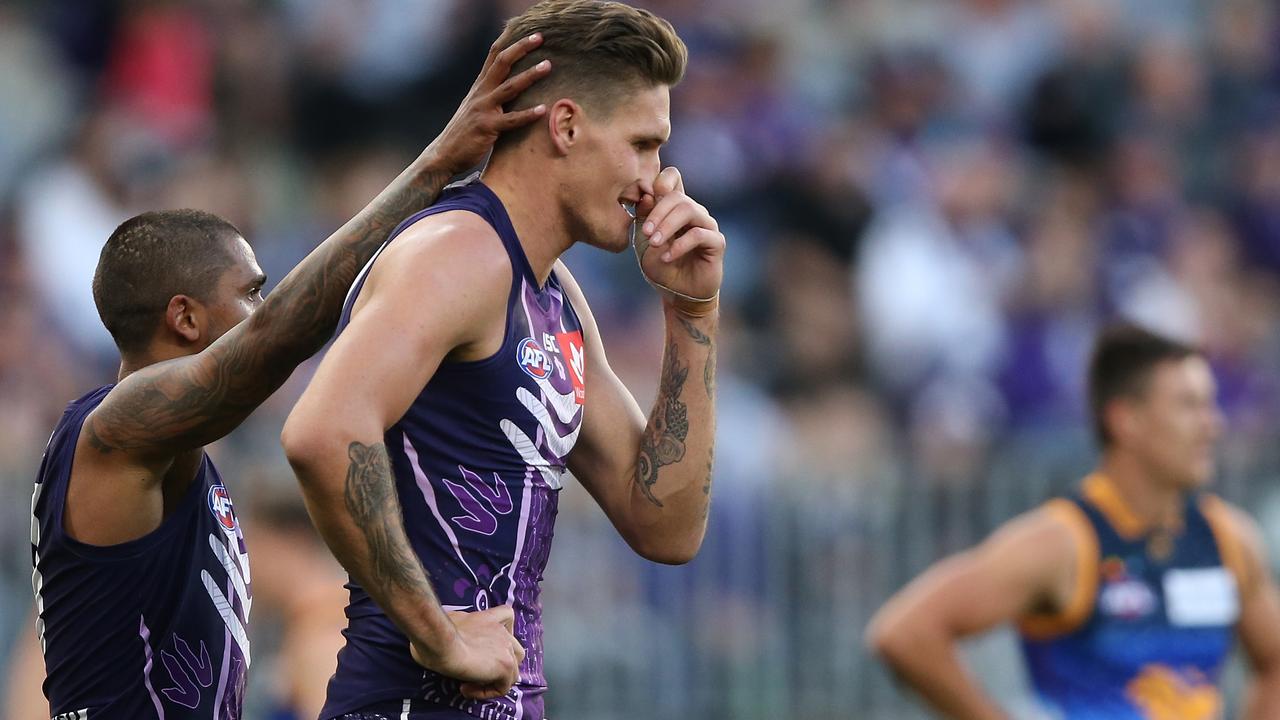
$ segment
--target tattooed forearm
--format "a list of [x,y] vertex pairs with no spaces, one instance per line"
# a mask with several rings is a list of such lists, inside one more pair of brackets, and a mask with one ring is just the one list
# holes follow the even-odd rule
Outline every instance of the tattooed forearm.
[[240,324],[200,354],[146,367],[124,380],[95,412],[86,440],[102,454],[117,450],[150,450],[161,453],[197,447],[227,434],[285,381],[299,362],[313,354],[327,341],[336,326],[346,294],[357,274],[396,225],[410,214],[431,204],[449,178],[448,171],[418,163],[407,170],[356,216],[307,256],[280,284],[249,320]]
[[691,322],[683,317],[677,318],[689,336],[697,343],[708,347],[708,356],[704,365],[703,380],[708,397],[714,397],[716,358],[716,345],[712,339],[698,328]]
[[659,508],[664,505],[653,492],[661,467],[679,462],[685,455],[685,443],[689,429],[687,406],[680,398],[689,370],[688,365],[681,363],[677,344],[669,342],[666,351],[658,399],[641,441],[635,480],[648,501]]
[[345,505],[355,525],[360,529],[368,544],[370,586],[379,587],[392,586],[431,596],[431,590],[415,554],[406,539],[395,489],[390,461],[384,444],[365,445],[359,442],[352,442],[348,449],[349,464],[344,491]]

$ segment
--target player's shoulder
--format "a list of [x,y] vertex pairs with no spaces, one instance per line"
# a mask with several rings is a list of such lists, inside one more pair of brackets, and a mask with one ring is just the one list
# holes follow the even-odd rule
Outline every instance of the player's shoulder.
[[1235,570],[1247,576],[1265,564],[1266,549],[1262,531],[1256,520],[1245,510],[1213,494],[1205,493],[1199,500],[1199,507],[1211,528],[1226,562],[1236,565]]
[[1235,533],[1240,534],[1261,536],[1261,530],[1255,519],[1244,509],[1212,493],[1204,493],[1199,500],[1199,508],[1211,524],[1222,523]]
[[432,285],[443,286],[507,283],[511,276],[511,261],[498,233],[484,218],[474,212],[459,209],[445,211],[424,217],[405,228],[383,251],[370,272],[370,281],[376,284],[383,280],[398,279],[416,286]]
[[1076,503],[1062,498],[1055,498],[1006,522],[989,538],[988,543],[1007,554],[1027,557],[1038,562],[1072,562],[1081,554],[1096,554],[1097,542],[1096,534],[1086,515]]

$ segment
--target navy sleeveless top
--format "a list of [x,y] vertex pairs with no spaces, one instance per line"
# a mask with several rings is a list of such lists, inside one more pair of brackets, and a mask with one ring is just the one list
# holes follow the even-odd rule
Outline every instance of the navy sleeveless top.
[[[544,673],[539,585],[548,558],[562,474],[582,423],[585,395],[583,329],[554,272],[540,288],[501,201],[482,182],[476,181],[449,189],[437,204],[412,216],[393,232],[387,244],[413,223],[440,212],[467,211],[483,217],[499,235],[512,266],[504,340],[499,350],[485,360],[442,363],[406,413],[385,434],[407,535],[445,609],[471,611],[509,603],[515,612],[514,634],[528,651],[515,686],[505,697],[483,702],[463,699],[455,681],[427,671],[412,660],[407,639],[354,580],[349,585],[348,626],[322,717],[329,718],[386,700],[415,700],[452,708],[478,718],[538,720],[543,716]],[[338,330],[343,330],[376,254],[352,286]],[[433,288],[425,287],[422,300],[423,312],[430,312]]]
[[1154,720],[1171,716],[1187,720],[1214,720],[1225,712],[1218,687],[1219,674],[1230,653],[1239,612],[1237,548],[1221,518],[1222,502],[1209,494],[1191,494],[1185,503],[1183,528],[1176,535],[1157,535],[1138,525],[1106,478],[1096,474],[1086,480],[1082,493],[1050,507],[1076,528],[1083,555],[1078,572],[1074,618],[1057,618],[1058,623],[1032,620],[1023,623],[1021,644],[1033,684],[1042,702],[1063,718],[1098,720]]
[[39,470],[33,495],[31,537],[38,629],[46,665],[44,689],[55,717],[79,720],[197,720],[236,720],[240,719],[250,651],[245,629],[251,604],[250,576],[245,544],[227,491],[207,455],[180,504],[155,530],[139,539],[112,546],[92,546],[68,537],[63,528],[64,507],[78,437],[86,417],[114,386],[104,386],[69,404],[52,435]]

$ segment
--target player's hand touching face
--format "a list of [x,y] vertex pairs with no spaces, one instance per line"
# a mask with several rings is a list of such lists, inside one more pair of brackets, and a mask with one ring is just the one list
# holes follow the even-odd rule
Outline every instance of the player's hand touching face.
[[479,612],[448,612],[457,632],[455,641],[449,644],[444,652],[435,655],[416,644],[411,644],[411,653],[415,661],[427,668],[448,677],[461,681],[461,692],[465,697],[484,700],[500,697],[506,694],[519,677],[519,667],[525,656],[525,649],[513,635],[514,615],[511,607],[503,605]]
[[653,182],[651,193],[645,193],[637,207],[637,221],[640,226],[635,238],[642,271],[653,283],[691,298],[712,298],[718,293],[723,277],[723,263],[726,241],[709,211],[686,194],[679,171],[673,167],[663,169]]

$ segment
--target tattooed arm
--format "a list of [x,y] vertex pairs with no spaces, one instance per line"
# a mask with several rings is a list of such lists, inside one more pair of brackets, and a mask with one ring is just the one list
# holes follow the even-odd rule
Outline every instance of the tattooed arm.
[[450,176],[480,162],[500,132],[529,123],[546,112],[539,108],[505,114],[501,106],[546,73],[550,67],[541,64],[507,80],[511,65],[542,41],[535,35],[500,51],[496,42],[473,88],[443,132],[422,155],[365,208],[307,256],[283,281],[250,319],[233,328],[201,353],[151,365],[131,374],[116,387],[87,421],[86,441],[102,455],[121,450],[163,470],[175,453],[201,446],[228,433],[285,381],[297,364],[317,351],[334,331],[346,293],[360,269],[400,221],[432,203]]
[[584,324],[586,352],[586,390],[587,406],[579,439],[568,460],[575,477],[588,489],[627,543],[640,555],[652,561],[673,564],[688,562],[696,555],[705,532],[710,500],[715,432],[715,337],[718,325],[718,312],[692,317],[672,303],[665,303],[666,339],[657,399],[648,418],[609,366],[599,332],[580,290],[561,265],[557,271]]
[[498,237],[483,219],[469,212],[444,212],[422,220],[406,230],[375,262],[353,308],[352,320],[332,346],[285,424],[281,442],[297,476],[311,517],[335,556],[409,639],[415,659],[431,670],[478,685],[464,685],[464,692],[479,698],[504,693],[514,681],[523,651],[510,633],[512,610],[503,606],[484,613],[445,613],[406,534],[384,433],[403,416],[444,359],[470,360],[489,356],[501,346],[512,269]]
[[450,175],[480,162],[499,132],[532,121],[544,113],[537,108],[506,114],[501,105],[547,72],[548,66],[539,66],[506,80],[512,63],[541,42],[535,36],[499,52],[496,44],[473,88],[445,130],[408,169],[362,211],[319,246],[286,277],[250,320],[240,323],[201,352],[146,366],[123,379],[87,419],[79,439],[64,517],[69,534],[84,542],[106,545],[138,538],[156,528],[199,468],[201,446],[228,433],[287,378],[298,363],[317,350],[331,335],[352,279],[394,226],[410,213],[431,203]]
[[665,303],[666,339],[657,398],[647,421],[638,403],[609,366],[596,323],[578,286],[561,264],[556,270],[584,325],[586,409],[578,440],[568,459],[569,468],[596,500],[620,534],[637,553],[649,560],[670,564],[686,563],[696,555],[704,535],[710,500],[715,427],[715,342],[718,314],[690,317],[670,303]]
[[725,240],[709,212],[686,195],[678,170],[664,168],[636,207],[648,242],[640,252],[640,266],[646,277],[664,291],[663,304],[666,323],[666,338],[657,398],[647,421],[633,397],[610,369],[599,333],[582,293],[562,265],[557,268],[584,323],[586,354],[586,406],[579,438],[568,459],[569,468],[586,487],[629,545],[646,559],[671,564],[686,563],[695,556],[704,538],[710,500],[715,430],[715,341],[718,325],[718,292],[722,277]]

